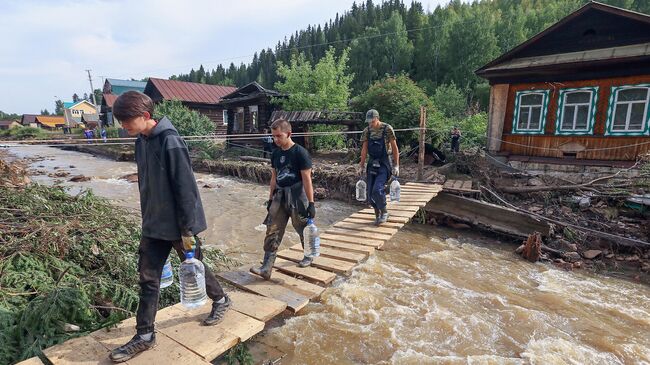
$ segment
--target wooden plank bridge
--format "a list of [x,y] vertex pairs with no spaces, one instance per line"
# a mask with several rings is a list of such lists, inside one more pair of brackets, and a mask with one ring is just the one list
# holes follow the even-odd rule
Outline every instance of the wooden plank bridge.
[[[201,320],[210,312],[211,302],[196,310],[187,310],[179,304],[159,310],[156,317],[157,346],[129,360],[124,364],[207,364],[237,344],[250,338],[264,329],[265,323],[286,310],[296,314],[312,300],[317,300],[327,287],[339,275],[345,276],[351,273],[355,266],[379,250],[423,207],[442,190],[442,186],[418,183],[407,183],[402,186],[400,202],[388,202],[389,220],[378,228],[374,226],[374,209],[363,209],[336,223],[321,233],[321,255],[315,258],[311,267],[301,268],[296,265],[303,257],[301,245],[296,245],[278,252],[271,280],[267,281],[249,272],[250,265],[231,271],[219,273],[218,277],[244,291],[227,291],[233,301],[233,305],[222,322],[214,326],[201,326]],[[116,328],[102,329],[44,350],[44,354],[53,365],[76,364],[111,364],[108,355],[111,350],[127,342],[134,334],[135,318],[132,317],[120,323]],[[19,364],[42,364],[38,358],[32,358]]]

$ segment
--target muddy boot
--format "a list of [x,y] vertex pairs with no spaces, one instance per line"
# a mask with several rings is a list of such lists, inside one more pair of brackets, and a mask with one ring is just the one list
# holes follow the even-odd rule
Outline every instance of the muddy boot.
[[378,222],[380,218],[381,214],[381,212],[379,208],[375,207],[373,207],[375,215],[375,225],[376,225],[380,224]]
[[260,276],[266,280],[269,280],[271,277],[273,264],[274,264],[277,254],[276,252],[265,252],[264,259],[262,266],[258,268],[253,267],[249,271]]
[[383,223],[387,222],[388,216],[389,216],[387,210],[385,209],[383,209],[379,217],[376,222],[377,227],[378,226]]
[[307,267],[311,265],[313,261],[313,258],[305,256],[303,258],[298,264],[299,267]]

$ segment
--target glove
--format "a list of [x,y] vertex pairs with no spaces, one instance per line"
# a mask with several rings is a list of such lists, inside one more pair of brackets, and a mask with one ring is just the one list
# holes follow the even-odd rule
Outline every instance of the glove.
[[182,238],[183,247],[185,251],[194,251],[196,247],[196,241],[195,237],[191,235],[189,236],[183,235]]
[[313,202],[309,202],[309,204],[307,210],[307,218],[313,219],[314,218],[315,218],[316,211],[315,210],[315,206]]
[[392,174],[397,177],[399,177],[399,165],[395,165],[392,170]]

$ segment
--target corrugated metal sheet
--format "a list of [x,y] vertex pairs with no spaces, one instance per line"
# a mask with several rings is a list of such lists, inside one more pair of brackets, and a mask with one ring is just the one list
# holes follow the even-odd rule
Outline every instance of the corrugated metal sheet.
[[51,128],[55,128],[59,126],[65,125],[65,120],[63,116],[37,116],[36,118],[36,122],[40,123],[46,126]]
[[171,100],[175,99],[185,102],[205,104],[217,104],[223,96],[227,95],[235,91],[236,87],[203,84],[172,80],[168,80],[151,78],[144,93],[151,94],[150,87],[157,89],[165,100]]

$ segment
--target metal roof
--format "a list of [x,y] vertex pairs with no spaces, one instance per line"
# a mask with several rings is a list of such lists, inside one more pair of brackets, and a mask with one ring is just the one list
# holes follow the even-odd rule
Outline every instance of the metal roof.
[[231,93],[237,89],[231,86],[210,85],[206,84],[194,83],[175,80],[169,80],[150,78],[145,89],[145,94],[152,96],[154,88],[160,93],[165,100],[178,100],[186,102],[205,104],[217,104],[223,96]]
[[147,82],[141,81],[123,80],[119,79],[107,78],[106,81],[108,81],[113,87],[116,86],[127,87],[129,88],[140,89],[141,92],[146,86]]
[[486,72],[501,70],[510,70],[562,64],[581,62],[591,62],[601,60],[609,60],[645,56],[650,56],[650,43],[643,43],[635,45],[615,47],[577,52],[522,58],[517,58],[501,63],[489,68],[483,69]]
[[40,116],[36,116],[36,122],[45,125],[49,127],[54,128],[57,126],[66,124],[65,119],[63,116],[46,116],[38,115]]
[[112,107],[114,103],[118,96],[113,94],[104,93],[103,96],[102,100],[102,104],[103,104],[109,107]]

